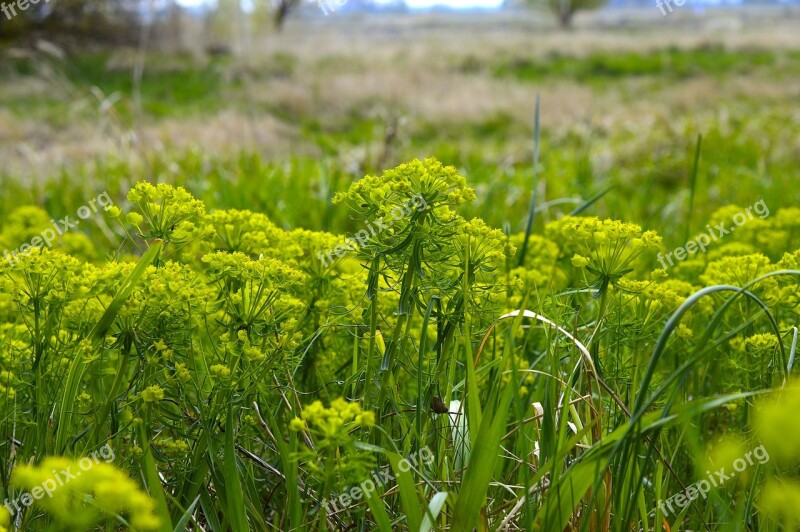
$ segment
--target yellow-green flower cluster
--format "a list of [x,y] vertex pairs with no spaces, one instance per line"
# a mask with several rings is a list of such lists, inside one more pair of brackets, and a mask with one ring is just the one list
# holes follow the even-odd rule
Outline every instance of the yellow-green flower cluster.
[[358,428],[369,428],[375,425],[375,416],[373,412],[362,410],[361,405],[338,398],[331,402],[329,407],[325,408],[321,401],[316,401],[303,409],[300,416],[290,420],[289,428],[294,431],[304,431],[313,439],[314,449],[305,448],[294,455],[309,471],[324,482],[331,482],[340,486],[363,479],[374,466],[374,456],[356,447],[356,433]]
[[776,464],[794,467],[800,463],[800,426],[796,423],[797,413],[800,409],[800,383],[792,381],[782,390],[769,399],[761,401],[757,406],[753,414],[752,425],[755,431],[757,440],[761,442],[769,453]]
[[[14,210],[4,218],[0,235],[0,249],[14,250],[20,247],[23,243],[30,242],[33,238],[41,236],[42,231],[48,229],[52,231],[53,227],[50,215],[44,210],[36,206],[23,206]],[[93,261],[99,257],[91,239],[84,234],[76,231],[70,231],[61,235],[51,243],[52,248],[82,260]],[[18,254],[15,256],[20,257],[25,254]],[[6,265],[6,259],[1,262]]]
[[8,510],[4,505],[0,509],[0,532],[8,532],[10,524],[10,514]]
[[[154,512],[154,501],[138,487],[135,482],[124,473],[109,463],[93,461],[87,457],[77,461],[61,457],[47,457],[39,466],[21,465],[15,469],[12,476],[12,486],[32,492],[42,490],[42,486],[58,486],[51,491],[51,495],[38,498],[35,502],[48,512],[64,529],[89,530],[107,520],[110,524],[114,515],[126,514],[133,530],[157,530],[160,523]],[[63,471],[71,471],[71,478],[64,478]],[[88,468],[86,461],[92,464]]]
[[325,408],[321,401],[316,401],[303,409],[300,418],[294,418],[289,426],[294,430],[305,430],[319,434],[328,439],[335,439],[347,434],[356,427],[372,427],[375,423],[374,413],[369,411],[362,411],[361,406],[357,403],[348,402],[341,397],[331,402],[330,407]]
[[[636,297],[623,297],[623,304],[636,306],[637,318],[644,324],[650,324],[653,320],[662,321],[679,307],[687,297],[696,291],[695,287],[689,283],[681,280],[667,278],[659,281],[637,281],[629,279],[623,279],[619,281],[618,288],[621,293],[626,295],[630,294]],[[691,311],[694,313],[701,312],[709,309],[706,302],[702,302]],[[664,270],[656,270],[660,272]]]
[[211,374],[219,379],[223,380],[228,378],[231,374],[231,370],[227,366],[220,364],[214,364],[209,369]]
[[[184,244],[213,233],[213,227],[205,223],[206,208],[203,202],[194,198],[190,193],[181,187],[174,187],[163,183],[155,185],[143,181],[137,183],[128,193],[127,199],[138,209],[138,213],[126,216],[126,221],[136,227],[140,237],[146,239],[154,238],[177,244]],[[118,217],[122,214],[119,208],[112,207],[108,213],[113,217]]]
[[772,479],[767,481],[764,485],[759,496],[759,509],[763,516],[771,518],[782,526],[778,530],[800,530],[800,481],[791,479]]
[[770,261],[764,254],[754,254],[750,255],[724,257],[709,264],[700,279],[702,283],[707,285],[724,284],[742,287],[759,276],[774,270],[774,266],[770,265]]
[[464,223],[461,234],[458,238],[463,248],[469,243],[470,270],[474,274],[480,273],[491,274],[505,266],[506,260],[512,258],[516,252],[516,247],[510,243],[501,230],[490,228],[478,217]]
[[255,258],[263,255],[279,259],[293,266],[303,256],[304,252],[298,240],[289,231],[285,231],[275,225],[266,215],[245,210],[218,210],[209,214],[206,219],[215,229],[215,238],[207,252],[215,249],[233,252],[240,252]]
[[751,336],[745,339],[744,344],[746,348],[750,349],[759,354],[762,355],[775,350],[778,345],[778,338],[773,333],[763,333]]
[[705,261],[703,261],[698,257],[696,260],[700,262],[712,262],[727,257],[732,257],[743,256],[757,253],[759,249],[749,244],[733,241],[735,242],[729,242],[712,249],[709,249],[705,257]]
[[577,217],[567,216],[556,222],[547,226],[546,232],[552,235],[559,231],[565,244],[563,252],[572,253],[572,265],[586,270],[606,283],[610,281],[614,282],[633,269],[635,260],[647,250],[660,249],[662,239],[653,231],[642,232],[641,226],[631,223],[608,219],[602,220],[592,217]]
[[[516,287],[520,292],[541,295],[566,287],[567,276],[558,265],[560,250],[557,244],[548,238],[536,234],[530,235],[526,249],[523,267],[518,267],[517,256],[509,258],[509,268],[511,275],[512,283],[519,282],[523,284]],[[509,241],[517,250],[521,250],[524,239],[524,234],[520,233],[510,236]],[[516,298],[512,306],[519,304],[519,298]]]
[[[299,291],[306,276],[301,272],[277,260],[265,257],[254,260],[239,252],[234,253],[216,252],[204,256],[201,260],[208,265],[208,275],[220,283],[224,304],[221,311],[230,328],[250,330],[254,328],[264,333],[266,329],[291,331],[303,309],[303,303],[291,294]],[[281,345],[292,338],[286,337],[277,339]]]
[[202,257],[202,261],[208,265],[208,272],[211,276],[242,284],[249,281],[256,282],[268,288],[275,288],[282,287],[289,291],[296,289],[306,279],[303,274],[280,261],[269,257],[264,257],[254,260],[242,253],[213,252]]
[[161,453],[169,457],[178,458],[185,457],[188,453],[190,449],[190,445],[187,441],[179,439],[159,439],[154,442],[155,445]]
[[466,179],[458,174],[454,167],[442,165],[438,160],[430,158],[423,160],[415,160],[386,171],[380,176],[367,176],[354,183],[346,193],[337,194],[334,198],[334,203],[346,202],[360,212],[375,213],[379,216],[389,216],[392,208],[402,205],[416,194],[421,194],[429,207],[433,209],[443,206],[454,208],[468,202],[474,201],[476,196],[474,190],[466,186]]
[[141,399],[146,403],[154,403],[160,401],[164,399],[164,389],[157,385],[152,385],[143,390],[140,395]]

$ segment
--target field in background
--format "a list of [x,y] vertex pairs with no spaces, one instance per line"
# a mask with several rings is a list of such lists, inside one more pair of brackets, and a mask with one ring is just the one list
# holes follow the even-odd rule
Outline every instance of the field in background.
[[[688,9],[665,18],[636,11],[610,16],[608,10],[579,17],[576,32],[554,31],[548,20],[526,14],[434,16],[332,16],[320,21],[291,21],[283,34],[234,39],[244,54],[209,58],[201,53],[63,52],[44,45],[38,52],[5,49],[0,70],[0,174],[7,192],[0,201],[0,216],[21,202],[43,203],[54,215],[66,212],[90,190],[105,186],[118,195],[140,177],[180,183],[215,207],[246,207],[262,211],[284,226],[337,230],[349,229],[347,220],[329,212],[329,198],[358,177],[415,157],[433,156],[458,167],[479,191],[480,201],[472,211],[497,227],[521,228],[527,208],[531,174],[533,107],[536,93],[542,94],[542,201],[587,198],[612,185],[617,188],[595,207],[598,214],[626,217],[671,237],[670,224],[685,203],[687,176],[697,135],[704,134],[698,219],[725,203],[747,198],[765,187],[775,196],[766,198],[776,207],[799,199],[789,178],[800,157],[800,44],[795,35],[800,13],[784,8],[715,12],[711,17],[695,18]],[[542,221],[574,204],[558,203],[545,212]],[[286,203],[298,193],[311,198],[299,205]],[[137,68],[141,68],[141,83],[134,82]]]

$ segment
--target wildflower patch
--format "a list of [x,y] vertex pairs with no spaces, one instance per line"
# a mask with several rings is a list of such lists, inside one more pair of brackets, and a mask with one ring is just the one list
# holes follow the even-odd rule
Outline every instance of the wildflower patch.
[[689,486],[684,490],[664,500],[659,500],[657,504],[663,516],[679,513],[690,503],[701,498],[706,499],[712,487],[716,488],[736,477],[736,473],[743,473],[748,467],[756,464],[763,465],[769,461],[770,457],[764,445],[760,445],[744,455],[733,460],[730,466],[721,467],[714,472],[706,471],[706,477]]
[[68,215],[61,219],[49,219],[52,226],[42,230],[40,234],[32,238],[29,243],[24,243],[20,247],[9,252],[9,249],[4,250],[3,255],[7,262],[12,266],[19,262],[19,255],[24,255],[37,248],[50,247],[57,239],[78,226],[81,220],[85,220],[89,218],[94,214],[98,213],[100,209],[109,209],[114,206],[113,202],[107,192],[102,192],[99,196],[88,201],[86,205],[79,207],[77,211],[77,218]]
[[[372,473],[369,477],[350,489],[343,492],[331,499],[322,500],[320,507],[330,515],[345,511],[353,504],[366,497],[370,494],[396,480],[390,469],[389,464]],[[426,446],[406,458],[402,458],[398,463],[398,469],[402,472],[408,472],[413,468],[422,465],[428,465],[433,462],[434,456],[430,448]]]
[[334,261],[333,256],[340,258],[350,252],[354,252],[363,247],[373,238],[385,231],[392,229],[397,222],[411,216],[416,212],[423,212],[429,205],[422,195],[418,194],[413,196],[401,205],[395,207],[390,211],[392,220],[386,221],[387,216],[381,216],[367,223],[367,227],[356,232],[353,237],[348,237],[344,244],[337,245],[334,249],[329,251],[323,255],[322,251],[318,252],[317,257],[327,269]]
[[753,211],[763,220],[770,215],[769,209],[763,199],[762,199],[742,211],[737,212],[733,215],[732,220],[735,225],[729,226],[725,220],[715,225],[709,224],[706,225],[707,232],[701,234],[694,239],[687,242],[684,246],[676,248],[663,255],[659,252],[657,259],[665,271],[668,268],[665,260],[669,262],[669,267],[674,266],[673,257],[678,261],[682,261],[699,251],[705,253],[707,248],[710,244],[735,231],[737,227],[741,227],[746,223],[754,218]]
[[[38,500],[46,496],[53,497],[56,491],[89,470],[98,463],[101,457],[106,463],[115,461],[115,453],[108,443],[104,446],[77,461],[77,464],[58,459],[44,460],[41,474],[29,466],[20,466],[15,472],[15,481],[17,485],[29,488],[29,490],[16,497],[4,499],[4,505],[10,512],[21,511],[21,506],[28,507]],[[43,479],[39,483],[35,482],[38,475]],[[54,466],[45,469],[44,465]]]

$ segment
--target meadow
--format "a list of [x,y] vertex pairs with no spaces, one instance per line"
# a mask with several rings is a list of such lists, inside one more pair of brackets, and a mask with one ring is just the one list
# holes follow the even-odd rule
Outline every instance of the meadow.
[[800,388],[793,380],[800,312],[800,214],[797,169],[800,162],[800,10],[784,7],[649,17],[598,13],[578,18],[576,30],[564,33],[530,14],[377,16],[355,15],[291,21],[281,35],[238,34],[232,55],[215,55],[167,41],[147,52],[46,43],[0,49],[0,494],[0,530],[614,530],[793,530],[800,527]]

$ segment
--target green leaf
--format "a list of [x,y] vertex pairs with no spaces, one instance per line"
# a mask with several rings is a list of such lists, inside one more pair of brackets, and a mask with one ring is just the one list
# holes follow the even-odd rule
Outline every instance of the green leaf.
[[376,492],[372,490],[365,491],[366,500],[374,518],[379,532],[391,532],[392,528],[390,519],[384,507],[382,499],[377,496]]
[[159,529],[163,532],[172,532],[171,520],[166,501],[166,497],[150,446],[146,428],[144,423],[139,424],[139,436],[143,452],[141,460],[144,476],[148,490],[155,503],[155,513],[159,517],[161,524]]
[[413,477],[410,472],[410,469],[403,470],[399,464],[403,458],[398,454],[387,450],[386,454],[395,473],[403,508],[405,512],[409,530],[419,530],[422,521],[420,507],[420,503]]
[[[467,387],[467,392],[466,405],[468,420],[467,426],[472,430],[471,435],[470,448],[474,447],[477,434],[473,429],[480,426],[482,415],[477,381],[475,376],[474,359],[473,355],[469,312],[465,306],[464,315],[464,347]],[[465,251],[465,272],[469,272],[470,268],[470,241],[468,236]],[[469,299],[469,275],[464,275],[463,286],[463,297],[465,301]]]
[[435,522],[448,497],[448,492],[437,492],[434,496],[429,504],[428,508],[421,525],[420,532],[430,532],[433,528]]
[[[140,259],[136,266],[125,279],[116,295],[97,323],[92,330],[89,336],[94,346],[101,343],[122,306],[129,297],[149,266],[156,258],[164,245],[161,241],[156,241]],[[67,435],[72,429],[72,410],[77,402],[78,391],[86,366],[82,356],[76,355],[71,362],[65,385],[61,403],[59,407],[58,424],[55,441],[56,451],[63,452],[66,446]]]
[[538,168],[540,141],[540,96],[537,92],[535,108],[534,125],[534,142],[533,173],[532,190],[524,239],[519,254],[519,259],[518,266],[524,266],[527,249],[534,222],[536,207],[538,180]]
[[454,510],[453,530],[472,530],[478,519],[498,458],[498,449],[505,430],[507,417],[511,401],[517,388],[510,382],[506,387],[499,407],[493,412],[487,411],[483,418],[475,440],[475,445],[471,452],[467,468]]
[[146,270],[157,257],[163,246],[163,242],[157,240],[140,259],[136,266],[126,278],[123,282],[118,292],[98,322],[92,330],[89,337],[94,341],[102,341],[124,303],[128,299]]
[[172,532],[182,532],[187,530],[187,526],[192,517],[196,506],[200,500],[200,496],[197,496],[190,506],[183,514],[180,520],[176,524]]
[[225,480],[225,488],[229,519],[234,530],[239,531],[249,530],[245,512],[244,497],[237,466],[237,461],[235,452],[234,439],[233,405],[229,405],[227,411],[224,453],[223,475]]

